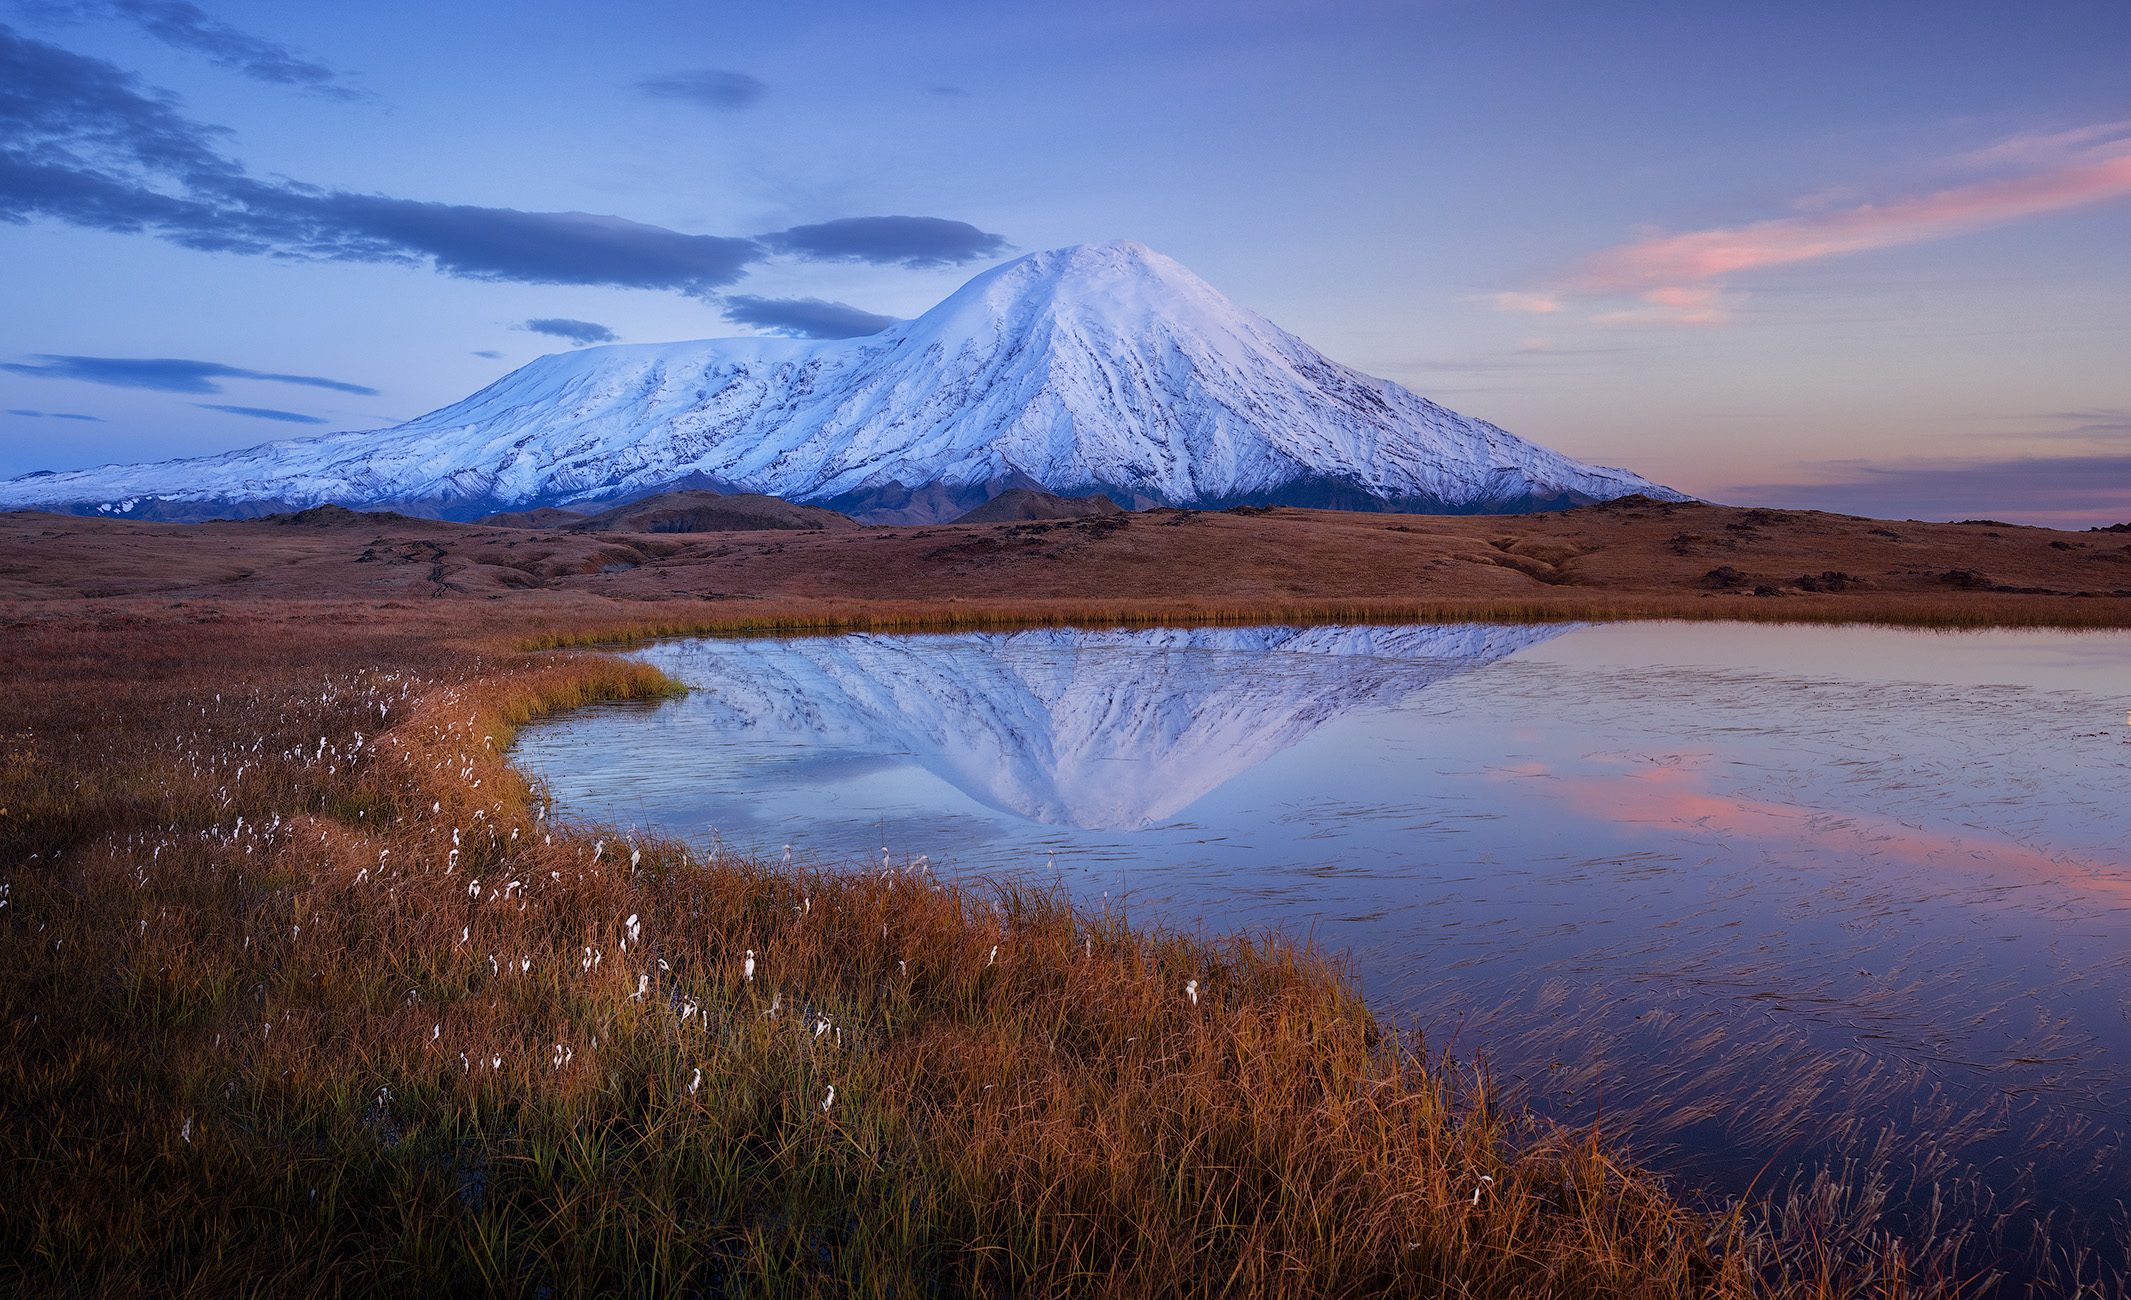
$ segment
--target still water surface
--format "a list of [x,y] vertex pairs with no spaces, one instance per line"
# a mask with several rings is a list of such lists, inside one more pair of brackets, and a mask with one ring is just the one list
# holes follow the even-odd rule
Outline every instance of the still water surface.
[[1584,1120],[1601,1107],[1653,1158],[1721,1186],[1876,1152],[1900,1180],[1964,1180],[1997,1201],[2105,1217],[2131,1172],[2131,634],[1637,623],[1589,626],[1357,626],[709,639],[660,644],[635,652],[703,691],[667,704],[589,708],[524,731],[517,757],[568,812],[828,865],[926,858],[940,874],[1021,872],[1178,929],[1279,926],[1346,953],[1371,1002],[1462,1056],[1482,1055],[1545,1110]]

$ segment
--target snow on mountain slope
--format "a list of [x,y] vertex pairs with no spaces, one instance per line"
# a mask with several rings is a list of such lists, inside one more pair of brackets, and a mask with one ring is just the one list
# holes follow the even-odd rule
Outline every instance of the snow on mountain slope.
[[811,752],[824,743],[901,752],[982,804],[1047,824],[1134,831],[1165,821],[1222,784],[1292,746],[1330,721],[1360,709],[1388,706],[1426,685],[1559,635],[1567,626],[1418,625],[1164,629],[1110,631],[1046,628],[1012,633],[693,641],[652,647],[641,654],[682,680],[711,689],[675,706],[669,726],[747,730],[758,740],[789,739]]
[[1633,493],[1685,498],[1626,471],[1587,466],[1337,363],[1220,294],[1173,260],[1128,240],[1033,254],[982,273],[923,316],[865,338],[819,341],[752,338],[592,348],[538,359],[458,403],[391,429],[334,434],[190,460],[42,475],[0,484],[0,508],[55,506],[144,514],[189,502],[280,508],[332,500],[349,506],[387,504],[448,517],[597,500],[679,486],[761,492],[882,517],[940,518],[1015,485],[1068,494],[1107,490],[1126,504],[1219,505],[1274,502],[1455,513],[1558,507]]

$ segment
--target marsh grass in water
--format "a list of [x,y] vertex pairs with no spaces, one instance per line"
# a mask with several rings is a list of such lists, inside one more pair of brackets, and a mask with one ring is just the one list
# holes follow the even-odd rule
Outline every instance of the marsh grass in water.
[[514,653],[495,628],[428,613],[372,624],[327,612],[232,627],[153,620],[15,628],[0,778],[0,1286],[15,1294],[531,1293],[1662,1296],[1921,1294],[1952,1286],[1945,1251],[1880,1236],[1838,1187],[1811,1203],[1696,1211],[1592,1131],[1549,1127],[1504,1104],[1488,1079],[1375,1022],[1336,962],[1274,936],[1201,940],[1135,930],[1039,889],[937,882],[910,862],[820,873],[554,819],[502,758],[515,726],[546,710],[673,689],[649,668],[603,656]]

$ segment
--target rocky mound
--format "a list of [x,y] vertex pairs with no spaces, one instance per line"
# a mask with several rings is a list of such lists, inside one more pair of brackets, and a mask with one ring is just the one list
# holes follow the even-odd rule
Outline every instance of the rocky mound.
[[471,521],[478,525],[505,528],[536,529],[573,527],[591,516],[581,512],[551,507],[540,507],[532,510],[492,514]]
[[722,494],[705,490],[685,490],[654,495],[586,517],[570,526],[581,530],[650,533],[692,533],[734,531],[855,529],[862,526],[848,516],[820,507],[798,504],[760,493]]
[[995,523],[1040,520],[1073,519],[1126,513],[1105,494],[1071,497],[1013,487],[951,521],[958,524]]

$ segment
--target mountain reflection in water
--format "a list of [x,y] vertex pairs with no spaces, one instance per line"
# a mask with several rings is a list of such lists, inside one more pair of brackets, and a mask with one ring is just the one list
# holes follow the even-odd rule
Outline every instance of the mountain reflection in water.
[[1490,662],[1558,634],[1563,627],[1460,625],[1209,628],[1095,631],[1061,628],[951,636],[857,635],[798,639],[697,641],[657,656],[673,675],[716,694],[707,723],[767,739],[897,749],[983,805],[1040,823],[1094,830],[1140,830],[1170,817],[1220,785],[1290,747],[1337,716],[1391,703],[1450,674]]
[[2131,635],[2015,631],[1939,634],[1858,627],[1645,624],[1586,627],[1318,627],[723,639],[653,645],[637,653],[707,691],[666,705],[589,708],[523,732],[519,761],[548,780],[561,810],[775,851],[784,843],[823,865],[924,854],[946,871],[1050,873],[1090,907],[1128,896],[1136,916],[1181,928],[1280,925],[1347,954],[1373,1004],[1462,1054],[1480,1050],[1536,1107],[1575,1121],[1598,1113],[1665,1165],[1735,1190],[1874,1151],[1928,1200],[1930,1183],[1958,1181],[1995,1205],[2100,1222],[2131,1177],[2131,741]]

